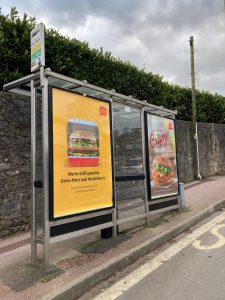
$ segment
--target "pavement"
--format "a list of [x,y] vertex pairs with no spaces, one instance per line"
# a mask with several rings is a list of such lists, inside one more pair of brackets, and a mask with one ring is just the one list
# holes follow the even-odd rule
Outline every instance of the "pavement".
[[[156,216],[150,218],[149,226],[145,225],[144,220],[124,225],[120,227],[120,233],[117,238],[105,240],[100,240],[100,233],[94,233],[64,241],[63,242],[51,245],[50,254],[50,260],[51,266],[47,273],[42,268],[41,261],[34,265],[30,264],[30,232],[19,234],[9,238],[0,240],[0,299],[75,299],[102,281],[106,279],[162,244],[172,239],[180,233],[186,231],[192,226],[206,218],[215,212],[225,207],[225,176],[215,176],[199,182],[193,182],[185,185],[185,209],[178,211],[172,211]],[[142,213],[144,204],[141,199],[120,202],[121,214],[134,215],[138,213]],[[41,246],[38,252],[41,256]]]

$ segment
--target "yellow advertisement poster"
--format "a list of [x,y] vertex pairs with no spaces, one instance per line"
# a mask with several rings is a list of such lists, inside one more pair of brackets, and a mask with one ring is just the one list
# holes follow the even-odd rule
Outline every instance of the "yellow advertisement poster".
[[64,90],[52,87],[51,90],[52,113],[53,157],[52,162],[53,184],[53,217],[56,218],[99,209],[113,207],[113,189],[112,166],[111,144],[110,111],[110,103],[96,99],[80,95]]

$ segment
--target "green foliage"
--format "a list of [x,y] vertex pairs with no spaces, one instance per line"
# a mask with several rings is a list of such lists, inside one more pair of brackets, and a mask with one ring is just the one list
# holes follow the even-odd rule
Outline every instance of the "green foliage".
[[6,83],[17,79],[30,73],[30,32],[35,24],[35,18],[28,18],[25,13],[22,19],[18,18],[16,9],[15,7],[11,9],[10,14],[6,16],[0,15],[0,56],[1,60],[0,67],[0,84],[1,88]]
[[[109,89],[114,89],[118,92],[127,95],[131,95],[135,98],[142,100],[146,100],[150,103],[154,104],[178,111],[178,119],[191,120],[191,89],[182,87],[164,82],[162,77],[139,69],[128,62],[125,62],[112,56],[110,52],[104,52],[102,48],[99,50],[90,48],[87,42],[83,42],[63,36],[53,29],[46,29],[46,66],[51,68],[54,71],[81,80],[86,80],[90,83]],[[27,75],[30,73],[30,31],[35,27],[35,18],[28,18],[25,13],[23,18],[19,18],[16,8],[12,8],[10,14],[6,16],[0,15],[0,55],[1,59],[0,70],[0,88],[6,83]],[[197,106],[197,120],[201,122],[208,122],[225,123],[225,97],[207,92],[196,90]]]

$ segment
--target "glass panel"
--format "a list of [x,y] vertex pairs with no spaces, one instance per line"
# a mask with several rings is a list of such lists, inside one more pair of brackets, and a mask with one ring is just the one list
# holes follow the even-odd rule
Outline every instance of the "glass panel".
[[126,181],[116,182],[115,186],[116,190],[116,196],[117,200],[124,200],[140,198],[144,198],[144,181],[142,180],[135,180],[131,181]]
[[69,82],[65,80],[60,79],[49,76],[48,81],[50,85],[52,85],[67,89],[69,90],[83,94],[86,94],[87,96],[91,96],[99,98],[99,99],[108,100],[110,99],[110,95],[106,93],[101,92],[94,89],[83,86]]
[[140,110],[123,104],[113,103],[113,119],[114,141],[114,152],[115,174],[117,176],[143,174],[142,140],[141,125],[141,119]]
[[[137,217],[144,214],[145,213],[144,190],[144,182],[145,181],[142,180],[138,181],[132,181],[120,182],[116,182],[117,200],[120,200],[117,202],[118,214],[118,219],[124,219],[132,217]],[[145,222],[144,218],[141,218],[141,219],[134,221],[129,222],[120,226],[120,231],[132,228],[136,226],[140,226],[141,225]]]
[[50,76],[48,78],[48,82],[50,85],[54,85],[60,87],[68,89],[72,89],[77,87],[79,86],[75,84],[67,81],[65,80],[60,79]]

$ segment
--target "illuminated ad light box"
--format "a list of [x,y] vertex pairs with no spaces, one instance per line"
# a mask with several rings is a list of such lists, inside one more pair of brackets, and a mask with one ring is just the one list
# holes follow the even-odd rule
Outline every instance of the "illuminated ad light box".
[[146,113],[145,119],[146,123],[146,129],[147,135],[146,139],[147,149],[148,189],[149,195],[149,199],[153,200],[174,195],[178,195],[178,179],[176,150],[175,129],[174,120],[153,115]]
[[86,97],[63,89],[50,86],[49,89],[50,139],[50,154],[52,152],[52,156],[50,160],[50,188],[50,219],[54,219],[107,208],[114,207],[113,186],[113,176],[111,136],[111,103],[91,97]]

